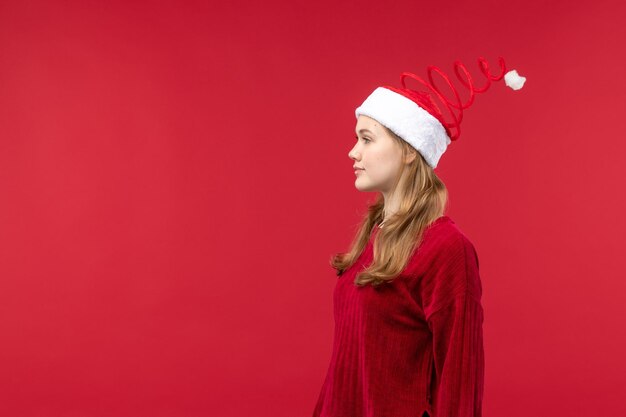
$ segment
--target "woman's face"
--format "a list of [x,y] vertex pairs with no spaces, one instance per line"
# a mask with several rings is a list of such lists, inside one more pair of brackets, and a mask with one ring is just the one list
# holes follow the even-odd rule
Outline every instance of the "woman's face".
[[402,150],[399,144],[386,132],[381,124],[367,116],[359,115],[356,126],[356,143],[349,153],[349,157],[354,161],[353,165],[361,169],[355,168],[355,187],[361,191],[379,191],[386,194],[392,192],[392,188],[402,166]]

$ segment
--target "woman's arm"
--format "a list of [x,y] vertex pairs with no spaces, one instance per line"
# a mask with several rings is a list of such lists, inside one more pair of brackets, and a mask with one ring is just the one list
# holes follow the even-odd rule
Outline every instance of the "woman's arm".
[[434,417],[480,417],[482,413],[482,407],[484,372],[484,356],[482,327],[483,317],[483,311],[480,302],[466,292],[456,298],[447,306],[432,314],[428,321],[433,335],[433,346],[434,364],[436,371],[436,378],[433,396]]
[[481,417],[484,379],[484,357],[482,324],[484,319],[483,310],[480,300],[482,291],[478,267],[478,259],[474,246],[464,236],[445,249],[445,255],[440,258],[432,281],[433,289],[429,298],[429,306],[433,307],[427,315],[427,321],[432,332],[434,364],[436,372],[436,380],[433,387],[433,405],[434,417]]

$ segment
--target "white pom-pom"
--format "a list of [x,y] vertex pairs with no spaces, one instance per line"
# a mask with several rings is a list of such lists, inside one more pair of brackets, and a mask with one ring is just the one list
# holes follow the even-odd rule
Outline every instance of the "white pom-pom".
[[505,84],[514,90],[518,90],[522,88],[526,80],[526,78],[519,75],[516,70],[511,70],[506,73],[504,77]]

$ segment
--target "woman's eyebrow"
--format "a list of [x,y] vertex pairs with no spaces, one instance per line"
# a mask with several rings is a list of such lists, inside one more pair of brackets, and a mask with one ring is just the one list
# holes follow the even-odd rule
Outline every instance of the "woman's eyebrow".
[[361,129],[357,132],[359,133],[368,132],[372,134],[374,133],[367,129]]

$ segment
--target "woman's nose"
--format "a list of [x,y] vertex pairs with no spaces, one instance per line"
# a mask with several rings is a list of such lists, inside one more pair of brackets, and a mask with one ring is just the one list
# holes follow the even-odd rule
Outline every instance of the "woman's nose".
[[357,158],[357,156],[361,156],[355,150],[355,148],[353,148],[349,151],[348,155],[350,159],[356,160]]

